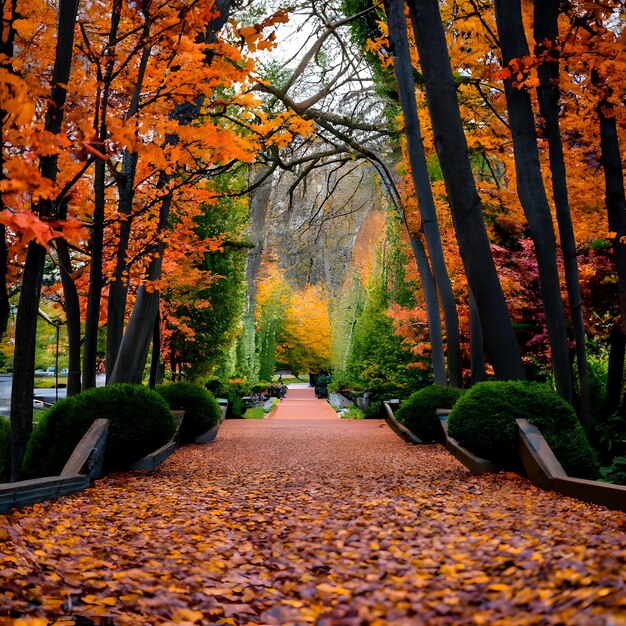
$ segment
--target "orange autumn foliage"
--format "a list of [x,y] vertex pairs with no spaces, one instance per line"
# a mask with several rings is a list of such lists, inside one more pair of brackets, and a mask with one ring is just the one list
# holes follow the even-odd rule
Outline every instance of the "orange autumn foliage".
[[[547,345],[533,250],[516,190],[516,174],[502,82],[505,77],[513,77],[517,87],[529,91],[535,108],[541,162],[545,185],[552,205],[551,177],[547,142],[536,99],[537,67],[548,58],[559,58],[560,122],[564,145],[570,204],[579,254],[578,258],[588,334],[605,340],[606,326],[617,312],[616,279],[609,266],[610,254],[607,250],[609,238],[604,192],[598,113],[600,103],[605,102],[603,113],[615,117],[624,153],[623,138],[626,134],[626,108],[623,101],[623,86],[626,81],[626,34],[618,17],[620,2],[599,3],[585,0],[569,3],[560,16],[559,38],[554,46],[545,40],[533,50],[532,2],[523,2],[525,28],[531,49],[529,57],[514,59],[506,69],[500,65],[496,23],[491,4],[452,0],[440,4],[465,132],[478,188],[501,282],[526,360],[547,361]],[[416,93],[424,146],[432,169],[432,184],[447,265],[456,297],[466,358],[469,323],[466,283],[451,221],[444,184],[440,177],[424,94],[418,80]],[[417,292],[415,310],[393,311],[402,337],[417,348],[427,341],[421,297]],[[409,223],[414,234],[419,235],[421,228],[417,207],[408,174],[408,160],[404,154],[401,189]],[[382,30],[381,37],[372,39],[370,49],[381,54],[387,54]],[[419,73],[419,61],[413,45],[412,52],[414,65]],[[564,282],[562,278],[562,294],[566,297]]]

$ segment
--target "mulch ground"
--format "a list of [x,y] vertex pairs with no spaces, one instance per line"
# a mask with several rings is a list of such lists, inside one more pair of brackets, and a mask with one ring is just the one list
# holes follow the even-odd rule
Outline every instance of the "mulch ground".
[[473,477],[439,445],[411,446],[402,442],[380,420],[284,419],[226,421],[212,445],[184,447],[153,472],[110,475],[83,493],[0,517],[0,626],[43,626],[47,624],[262,624],[375,625],[526,624],[626,625],[626,516],[535,489],[526,480],[509,473]]

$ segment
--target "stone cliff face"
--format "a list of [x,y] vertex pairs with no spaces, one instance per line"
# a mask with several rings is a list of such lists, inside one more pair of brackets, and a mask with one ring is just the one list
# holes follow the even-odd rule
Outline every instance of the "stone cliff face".
[[347,269],[351,262],[353,248],[358,231],[369,214],[380,209],[382,204],[381,193],[375,173],[369,166],[353,162],[338,168],[329,165],[313,171],[297,187],[293,188],[297,175],[290,172],[282,172],[274,178],[265,221],[264,248],[263,254],[276,259],[293,288],[300,289],[309,284],[323,283],[331,296],[341,287]]

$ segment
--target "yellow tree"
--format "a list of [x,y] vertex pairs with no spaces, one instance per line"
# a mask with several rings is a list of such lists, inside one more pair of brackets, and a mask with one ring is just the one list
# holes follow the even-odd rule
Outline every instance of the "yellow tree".
[[307,285],[304,289],[294,292],[286,309],[284,333],[284,337],[279,347],[277,357],[278,362],[286,365],[295,373],[308,372],[317,373],[329,370],[331,355],[331,338],[330,323],[328,311],[329,304],[326,292],[318,285]]

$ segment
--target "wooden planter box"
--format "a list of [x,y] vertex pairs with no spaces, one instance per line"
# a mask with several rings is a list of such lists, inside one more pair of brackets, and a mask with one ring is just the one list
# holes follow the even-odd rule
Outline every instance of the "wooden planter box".
[[607,508],[626,512],[626,486],[570,477],[566,473],[538,428],[524,419],[517,420],[519,437],[518,441],[520,457],[530,480],[538,487],[548,490],[553,490],[563,495],[575,498],[579,500],[603,506]]
[[423,441],[396,419],[392,410],[388,402],[383,403],[385,410],[385,420],[394,433],[398,435],[405,442],[415,445],[423,443]]
[[60,476],[45,477],[11,483],[0,484],[0,513],[15,507],[21,507],[79,492],[89,487],[92,481],[102,475],[103,464],[106,441],[108,433],[108,420],[98,418],[92,425],[76,447],[62,471]]

